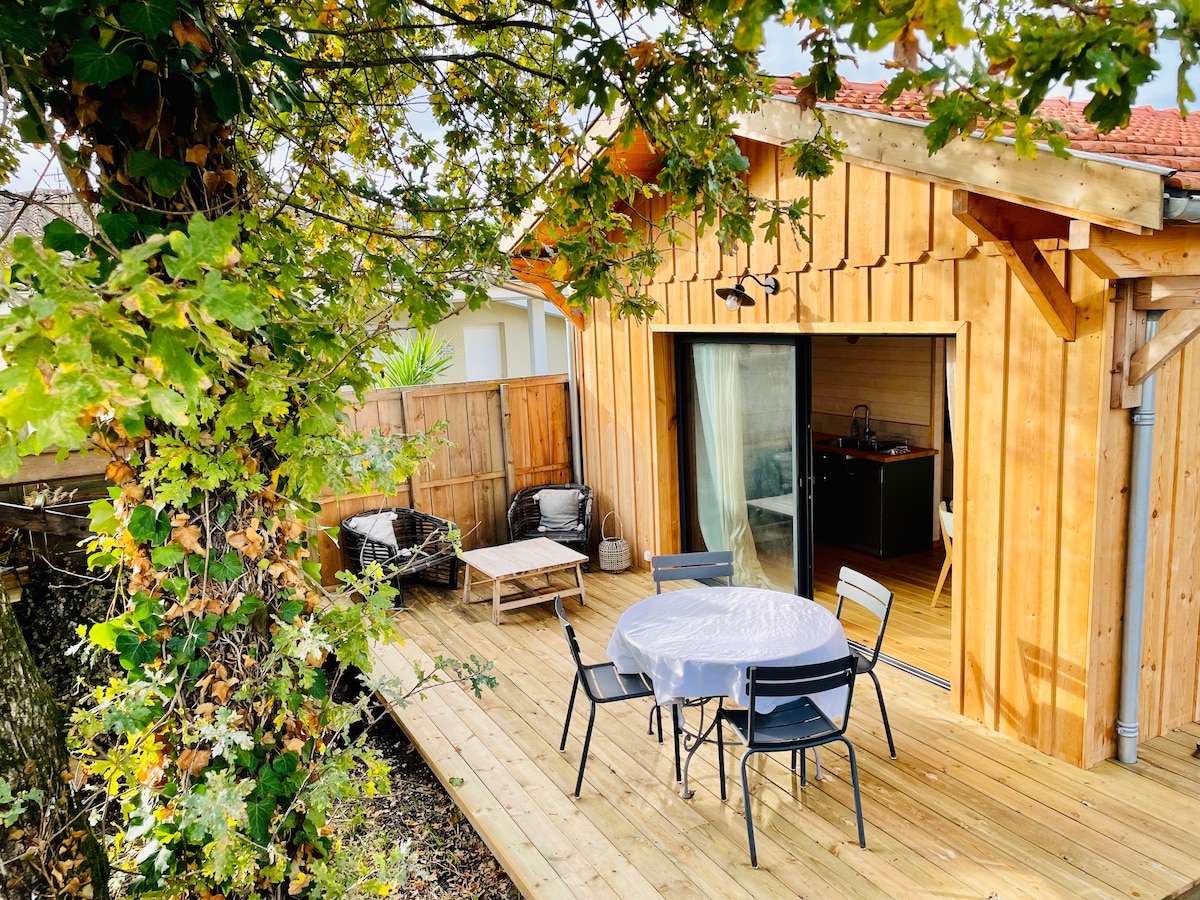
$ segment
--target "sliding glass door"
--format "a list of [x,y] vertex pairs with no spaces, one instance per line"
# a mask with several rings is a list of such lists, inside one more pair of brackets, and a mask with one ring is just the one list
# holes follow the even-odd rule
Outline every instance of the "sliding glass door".
[[684,550],[733,550],[737,584],[766,587],[811,595],[811,552],[809,484],[809,342],[807,338],[748,340],[743,337],[728,339],[678,337],[681,490]]

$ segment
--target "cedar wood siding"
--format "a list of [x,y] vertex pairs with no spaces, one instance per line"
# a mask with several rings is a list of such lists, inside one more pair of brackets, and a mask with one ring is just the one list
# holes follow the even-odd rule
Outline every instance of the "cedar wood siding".
[[[774,146],[745,141],[751,187],[762,195],[811,198],[810,244],[797,244],[790,234],[722,257],[713,235],[666,250],[661,268],[646,289],[662,308],[651,323],[612,320],[608,306],[598,303],[575,338],[578,354],[585,477],[597,492],[597,520],[612,508],[620,512],[635,560],[679,548],[672,329],[763,330],[886,333],[891,325],[911,333],[957,333],[959,367],[955,427],[956,550],[953,608],[951,708],[1052,755],[1086,767],[1114,753],[1130,432],[1128,411],[1108,408],[1113,320],[1110,285],[1052,241],[1039,244],[1078,308],[1078,338],[1069,344],[1057,337],[998,254],[951,215],[951,189],[918,179],[846,163],[815,185],[796,176]],[[1160,370],[1140,735],[1152,737],[1198,717],[1197,523],[1200,518],[1200,349],[1193,346]],[[764,298],[751,283],[758,304],[731,314],[713,292],[745,271],[779,277],[781,294]],[[639,212],[654,217],[658,204],[649,200]]]

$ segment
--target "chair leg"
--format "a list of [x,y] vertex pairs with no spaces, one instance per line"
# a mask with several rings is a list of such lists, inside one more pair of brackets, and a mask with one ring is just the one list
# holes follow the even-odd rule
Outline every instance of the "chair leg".
[[865,833],[863,819],[859,780],[854,747],[849,740],[842,738],[848,749],[848,757],[854,794],[859,846],[865,849]]
[[727,796],[725,778],[725,760],[722,722],[718,718],[717,727],[717,739],[720,798],[722,802],[726,802]]
[[673,702],[671,711],[676,783],[682,783],[682,765],[680,749],[680,736],[683,732],[682,713],[679,704]]
[[658,742],[663,744],[663,732],[662,725],[661,706],[656,703],[651,707],[648,716],[648,721],[647,734],[653,734],[655,731],[655,719],[657,716],[657,726]]
[[[806,751],[800,751],[800,781],[801,787],[807,787],[807,764]],[[797,752],[793,751],[793,759],[795,756]],[[795,769],[795,765],[793,765],[793,772]]]
[[574,796],[578,799],[580,795],[591,739],[596,711],[596,703],[590,703],[589,718],[583,746],[577,780],[574,793]]
[[569,726],[573,712],[573,708],[579,683],[578,675],[576,675],[573,684],[564,723],[562,737],[560,743],[560,752],[564,752],[568,734]]
[[881,710],[882,721],[884,726],[887,739],[891,758],[896,759],[896,752],[891,730],[886,710],[882,689],[878,678],[873,670],[867,670],[874,683]]
[[951,558],[948,554],[941,569],[939,577],[931,603],[931,608],[936,607],[951,567]]
[[758,868],[751,808],[748,780],[747,763],[749,758],[752,754],[748,751],[743,756],[741,762],[741,775],[743,791],[744,811],[747,827],[750,860],[752,868]]

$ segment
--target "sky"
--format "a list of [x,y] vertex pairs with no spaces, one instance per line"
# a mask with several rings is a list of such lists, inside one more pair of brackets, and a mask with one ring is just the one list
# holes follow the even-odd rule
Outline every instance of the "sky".
[[[798,48],[799,28],[772,24],[765,29],[765,48],[760,55],[760,66],[764,72],[775,75],[790,74],[802,68],[805,60]],[[1175,75],[1179,62],[1178,48],[1171,44],[1166,44],[1163,49],[1169,51],[1160,60],[1162,67],[1158,77],[1139,92],[1136,104],[1165,109],[1175,107]],[[852,81],[871,82],[889,78],[890,72],[884,65],[887,54],[865,54],[855,62],[847,62],[842,72],[844,77]],[[25,151],[21,167],[6,187],[15,191],[30,191],[35,185],[39,174],[45,166],[45,155],[37,150]],[[56,166],[51,166],[49,176],[42,186],[52,189],[66,189]],[[1085,99],[1082,94],[1071,99]],[[1050,94],[1062,95],[1065,91]]]

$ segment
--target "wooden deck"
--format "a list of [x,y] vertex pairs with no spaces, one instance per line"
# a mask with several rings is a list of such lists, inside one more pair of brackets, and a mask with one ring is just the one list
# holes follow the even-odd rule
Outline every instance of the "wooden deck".
[[[1107,762],[1084,772],[948,712],[946,691],[891,668],[881,673],[900,758],[890,760],[869,682],[857,694],[849,734],[859,753],[868,849],[857,848],[846,759],[831,748],[821,755],[827,778],[802,789],[781,760],[769,759],[753,765],[754,813],[761,869],[750,869],[735,765],[730,766],[730,801],[719,802],[715,747],[702,748],[691,765],[694,799],[683,801],[673,780],[671,750],[646,733],[648,703],[637,701],[600,708],[581,800],[571,798],[587,714],[578,708],[565,755],[557,750],[573,670],[564,639],[548,604],[514,611],[497,628],[483,604],[465,606],[456,592],[416,589],[405,591],[412,607],[396,617],[406,643],[376,649],[379,666],[411,683],[411,663],[428,666],[432,656],[479,656],[494,661],[500,687],[478,699],[456,685],[439,686],[394,714],[524,894],[530,898],[637,898],[661,895],[722,898],[1034,898],[1183,897],[1200,881],[1200,762],[1191,756],[1200,737],[1198,725],[1144,744],[1136,767]],[[616,619],[625,607],[654,591],[647,574],[587,574],[588,607],[568,604],[586,655],[601,659]]]

